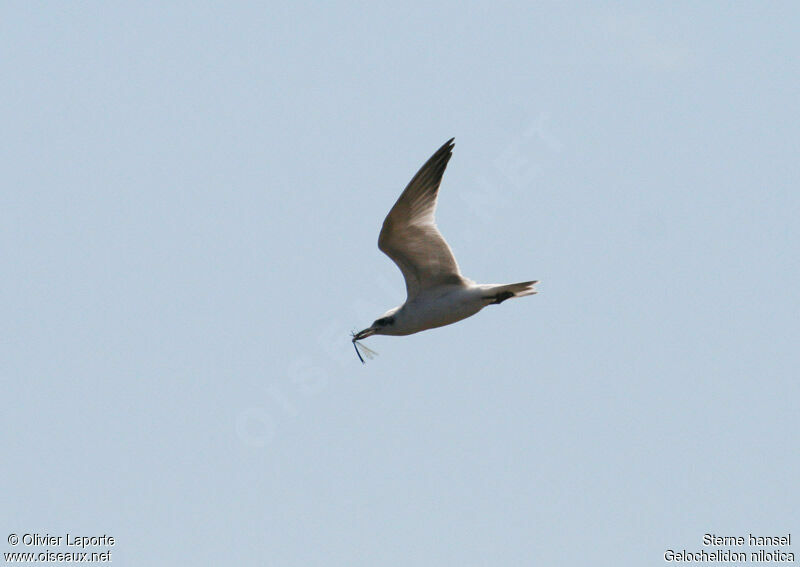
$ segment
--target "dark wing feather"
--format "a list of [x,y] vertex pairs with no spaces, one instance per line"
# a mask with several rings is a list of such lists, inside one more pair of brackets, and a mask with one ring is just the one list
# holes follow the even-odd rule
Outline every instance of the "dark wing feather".
[[452,154],[455,139],[450,139],[426,162],[409,183],[385,219],[378,241],[379,249],[389,256],[399,267],[406,281],[408,299],[413,298],[421,289],[449,283],[460,284],[464,282],[452,251],[435,225],[435,213],[438,191],[444,171]]

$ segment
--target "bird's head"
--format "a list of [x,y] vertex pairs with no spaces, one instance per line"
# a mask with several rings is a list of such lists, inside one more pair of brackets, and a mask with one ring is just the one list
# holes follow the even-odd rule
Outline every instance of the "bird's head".
[[361,340],[373,335],[392,334],[393,327],[395,323],[395,314],[398,310],[398,308],[393,308],[374,321],[371,326],[357,333],[353,336],[354,340]]
[[391,332],[395,323],[395,314],[399,308],[394,308],[374,321],[371,326],[357,333],[352,333],[352,342],[359,359],[363,363],[365,362],[362,353],[368,358],[372,358],[376,353],[358,341],[376,334],[395,334]]

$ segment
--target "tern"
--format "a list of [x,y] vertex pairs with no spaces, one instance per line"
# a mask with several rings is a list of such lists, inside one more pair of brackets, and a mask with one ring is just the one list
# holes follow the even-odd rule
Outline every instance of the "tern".
[[390,309],[373,322],[371,326],[351,336],[358,358],[364,363],[360,348],[369,357],[376,353],[357,341],[373,335],[403,336],[451,324],[476,314],[488,305],[499,304],[511,298],[536,294],[534,287],[538,280],[509,284],[478,284],[462,275],[453,253],[435,224],[435,212],[439,187],[454,146],[453,137],[431,156],[411,180],[385,219],[379,237],[378,246],[399,268],[405,279],[407,295],[406,301],[400,306]]

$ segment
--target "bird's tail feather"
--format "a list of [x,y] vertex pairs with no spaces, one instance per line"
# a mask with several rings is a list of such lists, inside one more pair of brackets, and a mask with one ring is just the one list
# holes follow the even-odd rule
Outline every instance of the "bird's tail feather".
[[518,283],[498,285],[487,285],[485,291],[484,298],[491,304],[498,304],[508,299],[515,297],[521,297],[538,293],[533,287],[539,281],[528,281]]

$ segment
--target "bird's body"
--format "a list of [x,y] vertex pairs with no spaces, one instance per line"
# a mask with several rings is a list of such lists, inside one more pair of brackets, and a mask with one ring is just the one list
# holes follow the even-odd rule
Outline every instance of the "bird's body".
[[449,284],[420,292],[414,299],[405,303],[394,310],[392,316],[394,320],[391,324],[385,326],[382,334],[401,336],[451,324],[477,313],[485,305],[478,287],[456,284]]
[[374,334],[401,336],[451,324],[475,314],[488,305],[501,303],[507,299],[537,293],[533,288],[536,280],[511,284],[478,284],[462,276],[452,252],[436,226],[434,216],[439,186],[446,166],[452,154],[453,142],[452,138],[431,157],[413,178],[385,219],[378,242],[379,248],[395,262],[403,273],[406,282],[407,298],[405,303],[388,311],[368,328],[352,336],[358,354],[358,341]]

